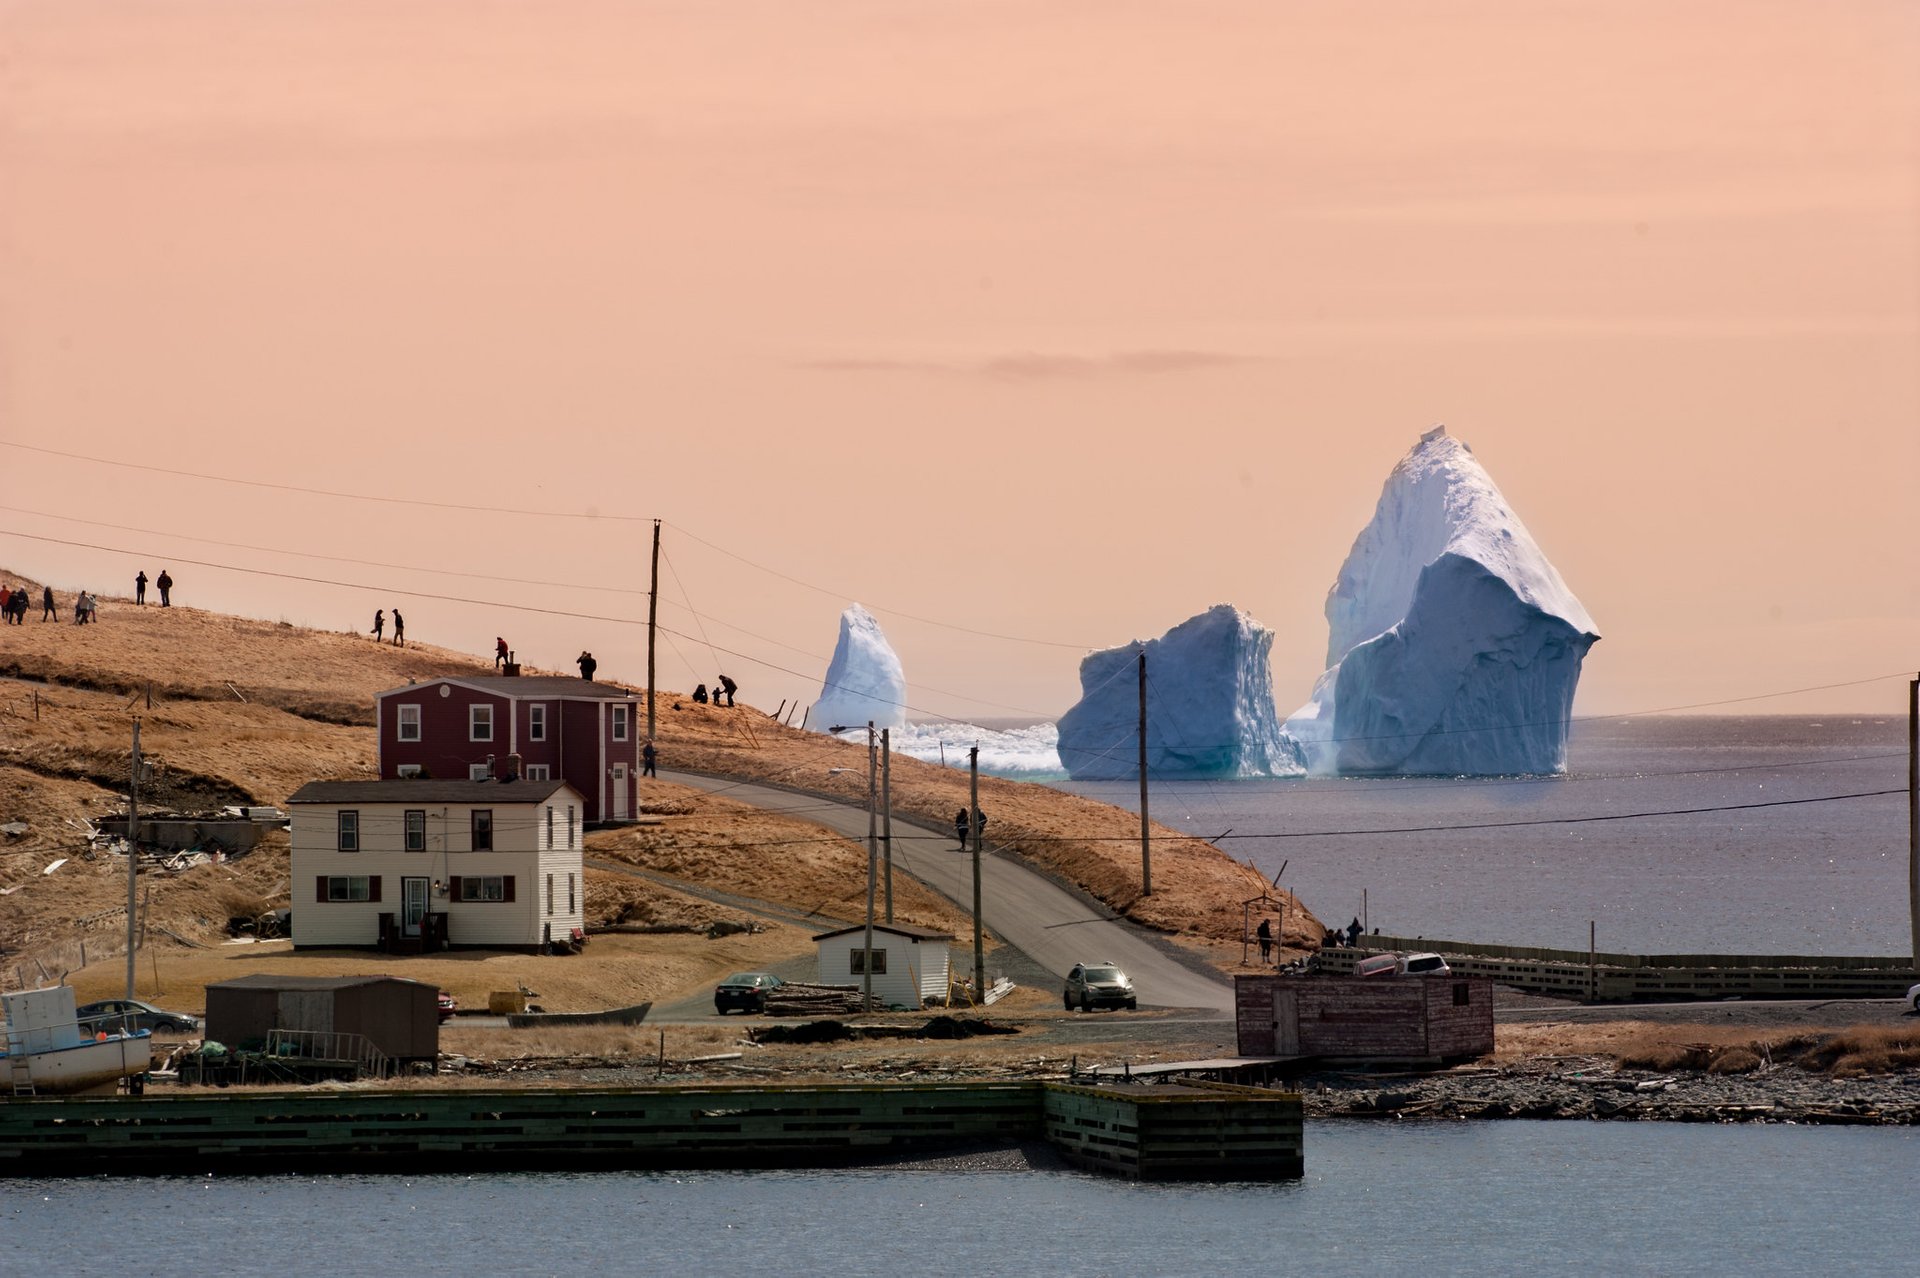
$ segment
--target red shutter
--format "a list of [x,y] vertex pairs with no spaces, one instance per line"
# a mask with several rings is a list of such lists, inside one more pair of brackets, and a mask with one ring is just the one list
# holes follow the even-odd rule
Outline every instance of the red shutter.
[[515,875],[503,876],[503,902],[515,902]]
[[368,883],[368,902],[373,903],[381,902],[381,876],[369,876]]
[[328,876],[321,875],[316,877],[316,902],[323,903],[328,902]]
[[449,895],[451,901],[461,901],[461,876],[449,876]]

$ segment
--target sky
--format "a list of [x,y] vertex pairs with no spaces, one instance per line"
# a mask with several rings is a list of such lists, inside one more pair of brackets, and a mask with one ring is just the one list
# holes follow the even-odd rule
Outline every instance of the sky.
[[411,638],[485,655],[503,635],[526,662],[562,669],[591,648],[602,676],[643,683],[650,534],[662,520],[659,685],[686,690],[725,669],[755,706],[814,700],[847,603],[873,609],[903,661],[914,715],[1054,717],[1076,699],[1078,659],[1230,601],[1270,628],[1280,713],[1304,700],[1325,659],[1324,597],[1393,464],[1436,422],[1468,442],[1599,626],[1575,714],[1614,715],[1690,706],[1725,712],[1901,713],[1920,651],[1920,6],[1899,2],[1458,0],[1454,3],[635,3],[438,0],[0,0],[0,563],[60,588],[129,593],[135,571],[172,570],[180,602],[348,632],[399,606]]

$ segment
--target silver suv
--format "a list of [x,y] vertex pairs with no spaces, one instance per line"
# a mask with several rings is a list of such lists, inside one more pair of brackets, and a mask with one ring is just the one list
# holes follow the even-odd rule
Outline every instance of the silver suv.
[[1135,1009],[1137,1005],[1133,984],[1124,972],[1111,963],[1075,964],[1066,978],[1063,999],[1066,1010],[1090,1011],[1098,1007]]

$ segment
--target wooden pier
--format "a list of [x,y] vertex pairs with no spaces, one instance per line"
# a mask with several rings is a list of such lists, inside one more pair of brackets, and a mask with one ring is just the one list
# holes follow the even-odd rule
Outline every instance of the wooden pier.
[[1277,1179],[1302,1175],[1302,1109],[1298,1095],[1260,1089],[1210,1086],[1083,1086],[1019,1081],[970,1083],[699,1086],[626,1089],[407,1089],[15,1100],[0,1103],[0,1176],[268,1174],[285,1171],[417,1171],[526,1168],[838,1167],[949,1149],[1049,1140],[1078,1167],[1138,1179]]

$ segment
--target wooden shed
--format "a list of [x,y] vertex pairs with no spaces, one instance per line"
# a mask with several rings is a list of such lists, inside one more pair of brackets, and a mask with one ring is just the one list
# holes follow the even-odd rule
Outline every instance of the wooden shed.
[[[949,981],[948,943],[954,939],[950,933],[899,924],[875,924],[873,928],[872,987],[876,999],[886,1004],[918,1009],[931,999],[946,999]],[[866,978],[865,924],[813,936],[818,954],[819,981],[828,984],[864,985]]]
[[263,1043],[272,1030],[294,1031],[311,1035],[358,1035],[390,1060],[400,1063],[437,1061],[439,1024],[436,986],[387,976],[299,977],[258,974],[210,985],[206,989],[205,1036],[235,1049]]
[[1339,976],[1285,976],[1264,973],[1236,976],[1236,1021],[1240,1056],[1312,1056],[1435,1059],[1473,1058],[1493,1051],[1493,982],[1486,978],[1451,975],[1366,978]]

